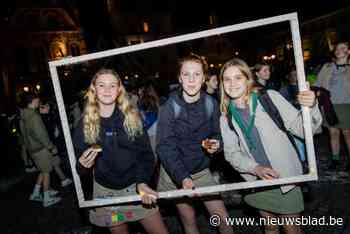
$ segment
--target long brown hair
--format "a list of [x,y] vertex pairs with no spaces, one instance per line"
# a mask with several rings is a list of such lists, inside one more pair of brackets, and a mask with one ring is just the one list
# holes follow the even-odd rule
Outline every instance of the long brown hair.
[[144,86],[142,91],[142,95],[140,98],[140,104],[142,108],[146,111],[152,111],[157,112],[159,108],[160,102],[159,96],[158,95],[155,89],[152,84],[148,84]]
[[102,68],[95,74],[90,84],[88,91],[85,96],[86,100],[83,117],[84,131],[85,142],[89,144],[96,143],[99,137],[100,129],[100,118],[99,107],[97,98],[95,84],[96,86],[96,81],[99,76],[107,74],[112,75],[116,78],[118,82],[119,92],[116,101],[117,106],[124,115],[124,120],[123,124],[124,128],[128,135],[131,140],[143,133],[143,129],[142,122],[140,115],[136,107],[132,105],[130,101],[127,93],[124,87],[118,74],[114,70]]

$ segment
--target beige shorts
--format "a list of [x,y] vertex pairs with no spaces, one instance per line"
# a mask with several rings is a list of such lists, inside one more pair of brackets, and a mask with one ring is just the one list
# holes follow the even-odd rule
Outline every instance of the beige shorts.
[[[92,224],[99,226],[106,227],[110,227],[120,225],[124,223],[129,222],[141,220],[157,212],[158,208],[157,206],[149,207],[145,206],[139,202],[117,206],[109,206],[96,208],[89,210],[89,217]],[[126,188],[119,190],[115,190],[106,188],[95,182],[94,181],[93,198],[99,198],[114,197],[123,196],[136,195],[136,185],[134,184]]]
[[[209,169],[205,169],[197,173],[191,175],[195,187],[201,187],[212,186],[217,185],[217,184],[212,175]],[[181,188],[175,184],[175,183],[169,176],[163,167],[161,167],[160,172],[160,176],[159,180],[158,187],[157,186],[158,191],[163,191],[176,190]]]
[[52,153],[47,149],[45,148],[35,153],[32,153],[31,156],[36,165],[40,172],[45,173],[50,173],[52,169],[53,165],[53,160]]

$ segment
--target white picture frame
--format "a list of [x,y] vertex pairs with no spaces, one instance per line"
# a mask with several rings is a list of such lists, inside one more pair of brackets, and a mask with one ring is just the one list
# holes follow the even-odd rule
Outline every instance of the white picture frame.
[[[69,57],[49,62],[49,67],[59,111],[66,144],[78,201],[80,207],[90,207],[124,203],[142,200],[139,195],[88,200],[85,200],[80,179],[75,167],[76,161],[71,135],[57,71],[57,67],[68,65],[76,64],[88,61],[147,49],[169,45],[192,40],[256,27],[289,21],[291,30],[296,68],[297,72],[299,89],[304,91],[306,87],[304,65],[302,47],[297,13],[291,13],[278,16],[251,21],[217,28],[168,38],[125,47],[118,48],[74,57]],[[317,180],[318,178],[311,124],[310,110],[306,107],[302,107],[302,111],[304,126],[305,139],[309,169],[309,173],[302,175],[293,177],[270,180],[261,180],[249,182],[244,182],[196,188],[195,190],[174,190],[159,193],[159,198],[170,199],[190,195],[194,193],[202,195],[217,192],[252,188],[275,185],[289,184]]]

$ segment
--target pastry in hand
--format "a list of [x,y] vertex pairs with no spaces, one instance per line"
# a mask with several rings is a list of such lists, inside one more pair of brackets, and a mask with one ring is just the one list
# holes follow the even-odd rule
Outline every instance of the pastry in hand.
[[101,152],[102,151],[102,147],[100,145],[96,144],[92,144],[92,146],[91,146],[93,150],[97,152]]

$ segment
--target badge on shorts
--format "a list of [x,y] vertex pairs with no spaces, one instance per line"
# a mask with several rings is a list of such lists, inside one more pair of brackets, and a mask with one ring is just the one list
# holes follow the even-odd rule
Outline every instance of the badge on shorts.
[[114,223],[119,222],[126,221],[126,219],[132,219],[133,217],[133,213],[132,211],[128,211],[124,213],[118,212],[120,213],[114,212],[112,212],[111,215],[111,222]]
[[112,223],[124,221],[125,220],[125,216],[121,213],[113,212],[111,214],[111,221]]

